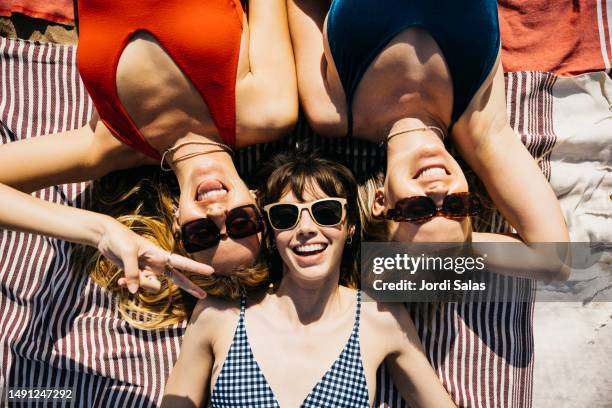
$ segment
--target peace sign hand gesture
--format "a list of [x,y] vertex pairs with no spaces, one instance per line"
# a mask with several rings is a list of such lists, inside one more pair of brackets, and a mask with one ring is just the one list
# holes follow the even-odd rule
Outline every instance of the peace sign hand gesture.
[[169,252],[159,247],[152,242],[132,231],[122,224],[108,216],[103,225],[102,233],[97,244],[98,250],[108,259],[124,271],[125,277],[119,279],[118,284],[127,288],[132,293],[136,293],[139,287],[155,292],[162,286],[156,276],[165,275],[181,288],[195,297],[201,299],[207,294],[198,286],[183,275],[180,271],[206,275],[210,275],[214,272],[213,268],[205,264],[199,263],[189,258]]

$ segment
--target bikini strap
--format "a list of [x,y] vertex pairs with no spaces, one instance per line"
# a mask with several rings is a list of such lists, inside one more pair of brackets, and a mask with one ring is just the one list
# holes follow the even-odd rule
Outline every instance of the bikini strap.
[[357,290],[356,293],[356,308],[355,317],[354,330],[358,335],[359,331],[360,322],[361,308],[361,290]]
[[242,323],[244,321],[246,305],[246,298],[244,295],[242,298],[241,296],[240,311],[240,322]]

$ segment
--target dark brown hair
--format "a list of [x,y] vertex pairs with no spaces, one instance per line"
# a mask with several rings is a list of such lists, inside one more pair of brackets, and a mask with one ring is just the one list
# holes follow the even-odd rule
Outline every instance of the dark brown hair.
[[[349,169],[336,161],[324,158],[315,151],[298,150],[290,153],[281,153],[275,156],[265,164],[258,174],[258,179],[262,181],[258,189],[258,200],[261,207],[276,202],[285,194],[291,191],[298,200],[303,201],[303,195],[305,191],[311,191],[317,187],[330,197],[338,197],[347,199],[347,216],[348,228],[355,226],[355,233],[352,238],[352,242],[346,245],[343,253],[339,284],[354,288],[359,287],[359,276],[357,266],[361,234],[361,224],[357,201],[357,185],[354,177]],[[272,248],[271,237],[271,228],[268,228],[268,235],[266,241],[265,248],[270,260],[270,277],[273,283],[279,282],[282,277],[282,261],[277,251]]]

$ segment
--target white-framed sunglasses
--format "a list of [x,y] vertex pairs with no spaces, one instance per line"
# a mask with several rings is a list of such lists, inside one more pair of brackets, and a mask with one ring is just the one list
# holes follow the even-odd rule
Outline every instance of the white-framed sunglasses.
[[346,216],[347,200],[343,198],[333,197],[329,197],[306,203],[274,203],[264,206],[263,209],[271,226],[275,230],[280,231],[293,229],[299,222],[301,218],[302,210],[306,209],[316,224],[322,227],[331,227],[341,224]]

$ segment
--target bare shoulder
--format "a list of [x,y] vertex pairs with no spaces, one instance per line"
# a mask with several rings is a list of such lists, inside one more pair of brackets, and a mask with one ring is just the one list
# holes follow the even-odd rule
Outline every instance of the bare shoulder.
[[[228,300],[209,296],[197,302],[188,325],[193,326],[198,329],[206,329],[201,332],[211,336],[217,333],[222,332],[226,329],[233,329],[240,312],[240,300]],[[216,330],[210,330],[210,327],[214,327]]]
[[407,325],[413,325],[412,320],[406,308],[403,303],[380,302],[370,301],[364,301],[362,308],[363,322],[371,329],[376,331],[382,335],[387,336],[393,334],[400,334]]

